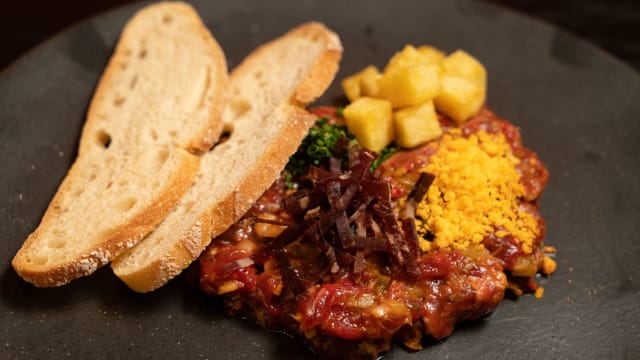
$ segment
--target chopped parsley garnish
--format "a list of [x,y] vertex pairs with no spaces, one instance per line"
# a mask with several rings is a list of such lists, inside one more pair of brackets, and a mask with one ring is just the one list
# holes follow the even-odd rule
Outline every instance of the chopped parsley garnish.
[[[315,125],[310,129],[308,134],[294,155],[290,158],[288,163],[285,168],[287,172],[285,180],[289,189],[294,187],[294,179],[305,174],[310,165],[319,166],[325,163],[329,158],[333,156],[339,139],[344,137],[351,143],[357,141],[353,135],[348,132],[346,126],[338,124],[329,124],[329,120],[326,116],[317,120]],[[382,150],[378,158],[374,160],[370,167],[371,172],[384,161],[397,152],[397,147],[390,145]],[[343,108],[338,107],[336,113],[340,117]],[[346,162],[346,152],[343,159]]]
[[398,151],[397,147],[393,145],[389,145],[386,147],[380,152],[379,157],[374,160],[370,167],[371,171],[375,170],[378,166],[393,155]]
[[305,174],[310,164],[318,166],[331,157],[339,138],[344,137],[348,139],[354,139],[353,135],[349,134],[346,129],[346,126],[328,123],[328,118],[324,117],[317,120],[315,126],[310,129],[308,134],[295,154],[290,159],[286,167],[290,174],[295,177]]

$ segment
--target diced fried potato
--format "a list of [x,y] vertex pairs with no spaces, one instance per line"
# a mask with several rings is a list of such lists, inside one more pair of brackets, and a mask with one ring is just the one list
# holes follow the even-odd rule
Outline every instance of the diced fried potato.
[[417,48],[411,45],[406,45],[402,50],[394,54],[387,64],[384,69],[385,73],[393,71],[403,67],[412,66],[418,64],[439,64],[442,59],[444,59],[445,55],[442,51],[430,46],[424,45]]
[[405,148],[412,148],[437,138],[442,135],[442,130],[432,101],[430,100],[425,103],[415,106],[402,109],[394,112],[394,125],[395,141],[398,146]]
[[372,65],[366,66],[366,68],[359,72],[343,79],[341,83],[344,92],[349,101],[353,101],[360,97],[366,96],[369,97],[376,96],[378,89],[377,82],[382,75],[378,69]]
[[478,83],[485,87],[487,79],[486,70],[480,62],[468,53],[462,50],[457,50],[445,58],[442,62],[442,67],[444,75],[451,75],[463,77]]
[[360,97],[347,106],[343,112],[348,131],[353,134],[361,145],[367,149],[378,152],[393,141],[392,107],[390,101],[365,97]]
[[378,82],[382,75],[376,66],[370,65],[364,69],[361,73],[361,96],[371,97],[375,97],[378,92]]
[[395,53],[389,60],[386,65],[384,69],[384,73],[386,73],[405,67],[411,66],[422,63],[426,62],[424,57],[420,54],[414,46],[407,44],[402,50]]
[[341,85],[347,99],[351,102],[355,100],[360,97],[361,92],[360,79],[356,74],[344,78],[341,82]]
[[442,91],[434,100],[436,108],[442,113],[448,116],[454,120],[459,124],[467,120],[478,112],[484,103],[486,95],[486,91],[484,86],[474,81],[464,77],[449,75],[444,74],[440,79],[441,83]]
[[417,48],[417,50],[422,56],[426,62],[433,63],[440,63],[445,57],[445,53],[442,51],[432,46],[426,45],[422,45]]
[[439,69],[439,65],[433,64],[420,63],[411,66],[399,68],[389,72],[385,72],[378,83],[378,97],[389,100],[392,104],[394,108],[417,105],[436,97],[440,92]]

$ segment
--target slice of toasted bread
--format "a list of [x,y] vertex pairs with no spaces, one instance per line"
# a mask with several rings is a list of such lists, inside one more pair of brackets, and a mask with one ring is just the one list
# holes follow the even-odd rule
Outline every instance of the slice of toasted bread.
[[126,25],[113,55],[96,89],[81,136],[78,156],[55,195],[39,226],[28,238],[11,263],[20,276],[37,286],[45,287],[62,285],[78,277],[90,274],[145,237],[175,206],[194,180],[199,168],[200,157],[192,153],[207,150],[218,138],[222,130],[221,114],[228,75],[225,58],[217,42],[213,39],[192,7],[183,3],[162,3],[143,8]]
[[200,255],[213,237],[220,234],[239,219],[254,203],[257,198],[274,182],[315,121],[315,117],[305,111],[302,107],[320,96],[330,84],[337,71],[342,52],[342,47],[338,36],[319,23],[307,23],[296,28],[279,38],[255,50],[232,72],[229,84],[227,103],[223,117],[231,134],[229,138],[204,155],[197,180],[181,200],[177,208],[144,240],[114,260],[111,265],[116,275],[135,291],[148,292],[161,286],[177,275]]

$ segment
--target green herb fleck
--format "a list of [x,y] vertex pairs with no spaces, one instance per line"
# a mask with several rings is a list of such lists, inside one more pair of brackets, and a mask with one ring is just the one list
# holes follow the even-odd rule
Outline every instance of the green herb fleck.
[[[329,124],[329,119],[324,117],[317,120],[315,125],[310,129],[308,134],[296,152],[290,159],[286,167],[287,173],[285,180],[289,189],[292,189],[294,185],[293,179],[303,175],[306,173],[310,165],[319,166],[325,163],[334,153],[336,144],[341,137],[349,139],[348,147],[358,143],[353,135],[348,132],[346,126],[337,124]],[[374,160],[370,167],[371,171],[375,170],[379,165],[398,151],[397,146],[391,145],[384,148],[380,153],[378,158]],[[342,165],[346,165],[347,159],[347,155],[345,152]],[[341,108],[338,108],[336,113],[341,114]]]
[[390,146],[385,147],[380,153],[378,158],[373,161],[370,167],[370,171],[372,171],[376,169],[380,164],[389,158],[393,155],[398,151],[397,147],[393,145],[388,145]]
[[328,123],[328,118],[324,117],[317,120],[315,126],[310,129],[308,135],[303,141],[297,152],[290,158],[286,168],[293,177],[303,175],[311,164],[318,166],[328,160],[332,155],[339,138],[344,137],[350,139],[354,137],[346,131],[346,127],[342,125]]
[[285,181],[287,190],[291,190],[295,188],[295,182],[293,181],[293,177],[291,173],[290,172],[286,172],[284,179]]

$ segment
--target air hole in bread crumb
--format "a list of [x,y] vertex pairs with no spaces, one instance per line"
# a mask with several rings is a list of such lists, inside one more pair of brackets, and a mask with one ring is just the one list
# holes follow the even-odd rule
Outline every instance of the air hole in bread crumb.
[[99,130],[97,134],[97,139],[99,144],[102,145],[105,149],[109,148],[110,145],[112,141],[111,137],[106,131],[102,130]]
[[251,109],[251,103],[245,99],[241,98],[237,98],[239,99],[234,99],[229,102],[229,105],[233,113],[234,118],[235,117],[240,117],[244,115],[245,113]]
[[171,23],[173,19],[172,18],[169,14],[164,14],[162,18],[162,22],[166,24],[170,24]]
[[158,135],[157,133],[154,129],[150,129],[149,134],[152,140],[156,141],[158,139]]
[[263,72],[258,70],[258,71],[255,72],[254,76],[256,80],[258,80],[262,78],[263,74]]
[[37,265],[44,265],[48,263],[48,258],[44,257],[36,257],[34,260]]
[[177,136],[177,132],[176,130],[172,130],[167,133],[171,136],[169,137],[176,138]]
[[136,205],[137,201],[137,199],[135,198],[129,198],[120,202],[117,207],[119,210],[125,212],[130,210]]
[[160,169],[166,162],[169,157],[169,152],[166,150],[161,150],[157,152],[156,158],[157,164],[157,168]]
[[114,105],[116,106],[120,106],[125,102],[126,98],[122,96],[117,96],[114,100]]
[[143,59],[146,58],[147,54],[147,50],[146,49],[142,49],[139,53],[138,55],[139,59]]
[[227,142],[232,135],[234,130],[233,129],[233,125],[231,124],[225,124],[222,132],[217,143],[213,144],[213,146],[208,150],[211,151],[218,146]]
[[62,239],[54,239],[47,244],[49,248],[54,249],[59,249],[63,248],[67,245],[67,241]]
[[235,130],[234,125],[233,123],[225,123],[223,126],[222,132],[220,136],[219,143],[226,141],[231,137]]
[[129,88],[133,90],[135,87],[137,83],[138,77],[137,73],[136,75],[133,76],[131,80]]
[[80,197],[83,192],[83,189],[81,188],[75,188],[73,192],[72,197]]

